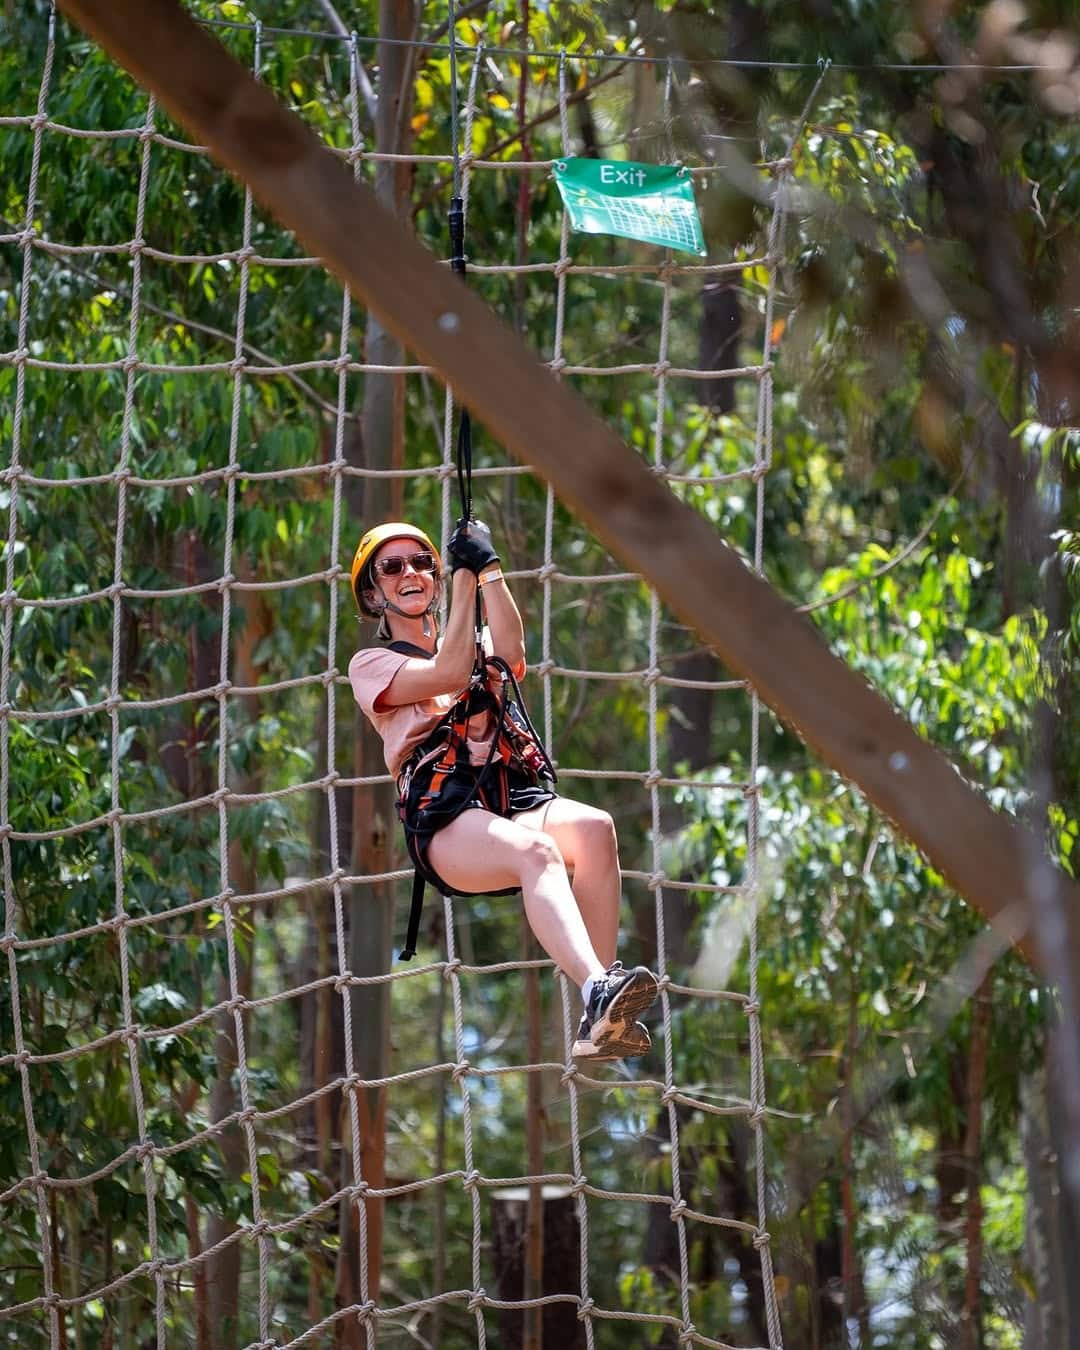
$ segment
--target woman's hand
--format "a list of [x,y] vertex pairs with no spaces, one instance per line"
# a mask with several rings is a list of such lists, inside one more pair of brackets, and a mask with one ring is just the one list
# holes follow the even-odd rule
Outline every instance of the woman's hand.
[[458,520],[456,529],[447,546],[447,552],[451,559],[451,570],[453,574],[463,568],[478,576],[484,568],[501,560],[494,548],[489,527],[483,521],[463,518]]

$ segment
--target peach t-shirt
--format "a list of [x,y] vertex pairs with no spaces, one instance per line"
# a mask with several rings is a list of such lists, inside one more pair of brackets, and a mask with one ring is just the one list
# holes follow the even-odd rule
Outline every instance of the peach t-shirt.
[[[385,761],[392,775],[396,777],[408,756],[431,732],[440,719],[451,709],[462,691],[400,706],[383,706],[378,702],[403,664],[411,658],[404,654],[383,648],[367,648],[356,653],[349,663],[349,679],[357,702],[383,740]],[[467,742],[473,764],[483,763],[491,740],[491,727],[470,725]],[[471,723],[490,722],[490,713],[473,719]],[[524,672],[524,663],[513,672],[519,679]]]

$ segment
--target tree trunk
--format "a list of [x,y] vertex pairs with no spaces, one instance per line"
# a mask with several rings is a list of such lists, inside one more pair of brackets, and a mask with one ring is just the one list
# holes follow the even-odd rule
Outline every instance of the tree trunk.
[[[354,438],[346,451],[351,463],[388,471],[403,464],[404,416],[404,376],[370,375],[366,376],[359,445]],[[388,973],[393,945],[394,888],[380,883],[355,888],[349,904],[349,970],[361,977]],[[360,1302],[365,1289],[368,1298],[377,1299],[381,1275],[383,1202],[365,1201],[368,1259],[366,1272],[360,1273],[360,1214],[355,1206],[342,1206],[336,1296],[339,1308]],[[355,876],[388,871],[394,854],[394,786],[360,787],[353,790],[351,870]],[[375,141],[378,152],[406,152],[410,138],[411,58],[408,47],[385,44],[378,47],[379,91]],[[384,1077],[388,1070],[390,993],[386,983],[351,990],[350,1021],[356,1071],[366,1080]],[[385,1184],[386,1088],[364,1088],[354,1093],[360,1136],[359,1174],[374,1188]],[[363,526],[401,515],[400,479],[364,478],[350,480],[350,506]],[[376,172],[376,193],[382,205],[395,213],[405,226],[411,182],[411,166],[380,160]],[[384,771],[381,739],[357,709],[354,719],[354,773],[359,778]],[[379,0],[379,36],[397,42],[411,38],[415,15],[415,0]],[[371,364],[400,365],[404,358],[402,346],[371,312],[367,315],[366,358]],[[338,1344],[359,1347],[367,1342],[361,1324],[351,1320],[337,1323]],[[343,1157],[352,1153],[351,1102],[341,1108]]]
[[1048,1030],[1046,1060],[1023,1079],[1021,1132],[1028,1178],[1025,1243],[1025,1257],[1035,1291],[1027,1306],[1024,1330],[1024,1350],[1080,1350],[1080,1288],[1072,1275],[1080,1237],[1069,1213],[1064,1174],[1068,1145],[1059,1107],[1049,1081],[1052,1062],[1052,1030]]
[[[195,1350],[211,1350],[209,1311],[207,1297],[207,1280],[206,1263],[199,1261],[192,1268],[192,1277],[194,1301]],[[185,1195],[185,1213],[188,1241],[188,1256],[193,1262],[202,1252],[199,1211],[194,1197],[189,1193]]]
[[966,1098],[967,1110],[964,1157],[967,1186],[965,1226],[966,1263],[964,1301],[958,1350],[984,1350],[981,1297],[981,1281],[983,1238],[982,1230],[983,1214],[981,1198],[982,1164],[982,1116],[990,1033],[992,973],[987,972],[973,997]]
[[[230,1350],[239,1343],[239,1287],[244,1243],[235,1242],[208,1257],[206,1264],[206,1285],[212,1343],[216,1350]],[[238,685],[257,686],[260,672],[252,656],[269,629],[269,616],[260,592],[236,591],[232,603],[235,648],[231,663],[232,678]],[[239,1063],[235,1016],[231,1011],[222,1011],[214,1018],[216,1071],[210,1099],[211,1120],[216,1123],[240,1108],[234,1077]],[[239,1187],[250,1164],[243,1128],[235,1124],[218,1137],[228,1181]],[[256,859],[234,839],[228,846],[228,872],[231,888],[241,894],[257,890],[258,872]],[[237,943],[237,993],[246,998],[251,995],[254,943],[251,938]],[[210,1214],[207,1226],[207,1245],[212,1248],[236,1230],[236,1225],[224,1214]],[[259,716],[259,699],[246,698],[241,709],[233,703],[231,716],[255,719]],[[237,930],[249,929],[254,919],[249,905],[234,910],[234,925]],[[260,774],[245,775],[234,785],[239,792],[258,792],[261,785]],[[232,994],[226,973],[219,976],[216,992],[216,1001],[226,1002]],[[238,558],[236,571],[242,576],[252,575],[245,559]],[[226,940],[223,931],[217,940]]]
[[[563,1187],[548,1185],[542,1187],[543,1220],[542,1294],[572,1294],[580,1290],[580,1238],[576,1199]],[[530,1187],[521,1186],[492,1192],[492,1257],[499,1300],[516,1301],[527,1298],[525,1273]],[[559,1302],[542,1306],[542,1344],[562,1350],[575,1350],[584,1343],[584,1329],[573,1303]],[[525,1350],[530,1345],[523,1309],[513,1309],[500,1312],[498,1346],[504,1350]]]

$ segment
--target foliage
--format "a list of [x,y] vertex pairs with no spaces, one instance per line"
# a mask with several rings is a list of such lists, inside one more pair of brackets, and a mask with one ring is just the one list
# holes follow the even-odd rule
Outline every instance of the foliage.
[[[365,377],[337,375],[343,292],[274,222],[253,211],[251,246],[297,267],[240,266],[245,194],[197,153],[156,143],[150,153],[142,252],[32,253],[26,296],[20,245],[34,150],[29,127],[3,125],[1,313],[13,352],[26,299],[30,354],[92,370],[28,368],[18,414],[16,363],[0,362],[0,434],[31,478],[5,481],[0,507],[15,511],[12,658],[6,722],[12,829],[37,835],[79,822],[81,833],[7,841],[18,937],[91,932],[16,953],[17,983],[0,993],[0,1037],[49,1062],[0,1064],[0,1188],[31,1176],[30,1134],[51,1177],[102,1176],[82,1189],[48,1193],[58,1286],[66,1296],[99,1287],[151,1257],[139,1119],[156,1145],[156,1256],[185,1260],[209,1218],[249,1223],[255,1194],[272,1223],[273,1334],[286,1339],[332,1309],[337,1211],[287,1227],[349,1180],[346,1157],[318,1157],[311,1115],[290,1108],[311,1083],[300,1047],[318,994],[259,1004],[245,1016],[251,1106],[281,1114],[259,1125],[253,1178],[240,1125],[214,1130],[214,1091],[232,1072],[206,1009],[231,993],[226,926],[255,1000],[300,987],[313,968],[321,979],[339,968],[329,889],[302,885],[327,873],[324,773],[353,774],[349,688],[331,686],[338,734],[329,760],[322,671],[343,668],[358,639],[341,577],[359,521],[356,479],[336,493],[329,474],[341,398],[344,435],[355,443]],[[757,935],[771,1108],[766,1134],[782,1306],[790,1344],[841,1344],[835,1318],[842,1185],[853,1185],[871,1345],[948,1344],[962,1302],[964,1234],[941,1160],[971,1110],[984,1110],[985,1344],[1013,1346],[1022,1317],[1025,1194],[1018,1128],[1021,1071],[1041,1055],[1047,999],[1018,957],[996,963],[985,1088],[974,1106],[956,1091],[973,1033],[962,978],[980,924],[940,877],[855,791],[824,770],[791,732],[765,717],[753,793],[746,702],[719,693],[705,768],[665,806],[659,839],[638,787],[570,776],[596,766],[637,775],[646,766],[651,599],[637,582],[552,588],[549,653],[556,666],[621,676],[600,682],[553,677],[549,737],[570,789],[613,811],[627,869],[696,877],[720,889],[690,893],[692,937],[668,953],[675,978],[747,989],[746,904],[726,892],[760,871]],[[830,78],[792,158],[797,189],[776,313],[773,461],[762,499],[768,577],[814,611],[822,635],[1006,812],[1039,818],[1030,785],[1039,705],[1075,726],[1080,604],[1076,439],[1022,346],[994,328],[972,253],[947,217],[939,171],[921,155],[922,113],[964,150],[956,107],[923,75],[903,86],[863,71]],[[746,1100],[747,1022],[736,1002],[671,995],[676,1080],[703,1104],[675,1112],[688,1203],[756,1223],[751,1133],[708,1107]],[[1057,283],[1080,199],[1076,129],[1050,120],[1024,81],[1003,76],[979,91],[1002,133],[998,167],[1033,210],[1015,208],[1036,317],[1052,329],[1067,326]],[[677,487],[746,558],[754,554],[756,385],[744,381],[723,413],[673,378],[659,429]],[[48,131],[31,219],[46,240],[89,248],[133,239],[144,150],[137,136],[100,142]],[[474,1143],[486,1176],[525,1175],[526,1088],[505,1066],[525,1062],[522,980],[519,974],[463,978]],[[351,91],[347,46],[273,29],[324,27],[322,5],[274,0],[259,53],[261,76],[336,149],[373,134]],[[508,55],[524,38],[516,9],[492,4],[459,20],[458,38],[482,58],[471,149],[479,158],[520,159],[519,86],[530,118],[554,111],[560,63]],[[671,1186],[671,1118],[618,1080],[576,1101],[589,1181],[612,1191],[665,1191]],[[570,364],[649,364],[657,358],[663,288],[616,271],[569,278],[562,353]],[[600,1306],[684,1315],[645,1205],[589,1203],[592,1295]],[[555,260],[562,246],[552,187],[542,177],[478,170],[471,183],[469,232],[477,260]],[[860,23],[828,27],[767,1],[714,14],[716,32],[761,20],[764,58],[881,62],[910,40],[895,6],[860,6]],[[762,1341],[758,1255],[740,1238],[688,1223],[689,1312],[698,1327],[746,1344]],[[574,94],[596,83],[572,137],[650,158],[664,135],[663,64],[620,71],[567,62]],[[468,1234],[472,1203],[462,1187],[405,1192],[387,1207],[384,1295],[393,1306],[434,1289],[437,1232]],[[419,1077],[389,1094],[391,1183],[463,1167],[466,1128],[459,1089]],[[146,98],[62,20],[48,115],[63,126],[139,128]],[[740,362],[758,360],[764,335],[763,214],[709,186],[704,207],[739,260]],[[439,977],[394,982],[393,1071],[454,1060],[452,1013]],[[631,50],[655,19],[609,6],[531,6],[528,39],[535,51]],[[478,511],[494,524],[510,568],[534,572],[545,560],[546,487],[518,476],[478,479]],[[441,419],[433,380],[406,380],[408,512],[438,531]],[[0,41],[0,113],[30,114],[44,51],[46,6],[24,6]],[[145,1278],[70,1314],[77,1345],[138,1344],[153,1332],[153,1290]],[[557,315],[554,279],[475,273],[472,284],[550,359]],[[658,404],[651,372],[579,383],[580,390],[631,446],[651,458]],[[450,60],[437,50],[417,56],[408,121],[417,153],[447,156],[451,123]],[[40,1216],[33,1189],[14,1194],[0,1248],[5,1303],[42,1293]],[[458,914],[465,963],[491,965],[518,951],[519,914],[508,902],[478,899]],[[1063,867],[1076,871],[1080,736],[1056,745],[1048,838]],[[779,149],[809,89],[807,74],[724,89],[725,108],[746,99]],[[1010,483],[990,462],[1003,443],[1024,483],[1056,499],[1063,524],[1018,551]],[[555,503],[553,561],[572,574],[618,572],[582,522]],[[441,254],[450,168],[421,164],[411,183],[411,224]],[[544,1073],[544,1165],[572,1173],[570,1089]],[[698,278],[673,284],[670,361],[697,365],[702,314]],[[196,10],[246,63],[256,58],[248,8],[199,0]],[[948,282],[946,322],[934,324],[904,297],[905,278],[922,257]],[[656,955],[652,892],[626,882],[626,958]],[[699,155],[719,115],[680,80],[677,135]],[[638,245],[576,239],[574,257],[604,267],[656,259]],[[166,1298],[170,1337],[191,1341],[196,1297],[186,1278]],[[236,377],[231,370],[240,292],[250,365],[327,365]],[[375,7],[355,6],[361,60],[378,88]],[[469,1242],[447,1241],[443,1288],[472,1287]],[[659,622],[665,671],[697,644],[666,612]],[[531,578],[514,587],[528,616],[535,664],[545,587]],[[546,988],[545,1058],[559,1058],[565,1029],[557,994]],[[563,152],[557,116],[528,132],[534,159]],[[661,689],[657,726],[662,747],[685,712],[675,689]],[[472,1344],[472,1316],[448,1306],[443,1344]],[[140,285],[137,377],[124,371],[135,277]],[[227,571],[250,583],[316,578],[302,586],[220,594]],[[47,1344],[48,1322],[37,1313],[19,1322],[20,1344]],[[344,337],[352,360],[363,358],[364,316],[355,309]],[[217,811],[215,790],[281,794]],[[759,810],[760,857],[747,857],[749,812]],[[248,690],[219,698],[223,641],[230,680]],[[132,1060],[119,1032],[152,1028]],[[479,438],[479,466],[502,465],[502,451]],[[335,789],[344,857],[349,795]],[[407,1343],[403,1316],[386,1326],[387,1343]],[[445,13],[425,6],[419,31],[434,32]],[[158,110],[154,125],[180,143],[188,138]],[[151,814],[113,830],[111,810]],[[226,906],[226,890],[272,898]],[[115,578],[140,592],[114,604]],[[238,1334],[257,1336],[253,1307]],[[34,1118],[25,1128],[24,1070]]]

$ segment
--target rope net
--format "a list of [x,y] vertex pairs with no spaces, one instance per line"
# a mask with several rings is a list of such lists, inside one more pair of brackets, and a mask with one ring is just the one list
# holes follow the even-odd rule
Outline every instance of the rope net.
[[[25,173],[22,218],[2,227],[18,278],[14,346],[0,355],[9,449],[0,687],[0,819],[10,1011],[0,1063],[11,1111],[3,1221],[24,1255],[19,1274],[4,1273],[0,1325],[22,1345],[101,1344],[174,1344],[208,1275],[230,1256],[240,1264],[238,1336],[252,1347],[330,1343],[346,1326],[366,1344],[486,1344],[504,1310],[569,1305],[584,1345],[605,1346],[628,1319],[686,1345],[747,1344],[738,1309],[694,1309],[691,1246],[705,1224],[737,1235],[758,1267],[769,1348],[783,1344],[766,1216],[765,1076],[757,982],[759,700],[742,681],[673,675],[664,639],[685,637],[635,575],[620,571],[527,469],[478,450],[479,511],[518,536],[542,518],[543,556],[507,569],[530,633],[530,690],[565,790],[607,805],[645,852],[622,872],[635,915],[651,900],[655,928],[644,940],[661,978],[659,1044],[639,1066],[581,1073],[570,1058],[578,994],[560,975],[538,1059],[529,1057],[517,1016],[493,1027],[493,1009],[522,1006],[516,990],[548,960],[505,957],[518,902],[444,901],[445,958],[364,976],[349,969],[351,902],[403,891],[404,869],[359,870],[344,804],[389,777],[354,761],[356,714],[343,670],[357,645],[346,568],[367,486],[407,487],[406,514],[451,528],[453,395],[436,416],[431,369],[362,359],[364,316],[340,287],[340,323],[332,330],[267,331],[267,301],[337,286],[135,88],[121,105],[96,97],[104,62],[51,17],[35,108],[0,117]],[[551,276],[547,332],[532,335],[551,369],[603,405],[610,388],[639,407],[640,449],[677,492],[724,488],[744,497],[749,559],[762,568],[764,479],[771,462],[771,333],[790,154],[774,159],[763,243],[735,258],[692,264],[609,241],[577,245],[560,219],[556,258],[490,262],[472,235],[471,282],[502,310],[520,277]],[[406,161],[437,217],[457,167],[464,197],[542,186],[553,160],[475,155],[475,110],[492,76],[482,51],[463,60],[465,154],[377,155],[361,130],[363,72],[355,36],[318,55],[252,28],[227,34],[263,78],[297,100],[315,60],[337,96],[308,115],[359,176]],[[568,1288],[521,1298],[500,1297],[488,1195],[541,1185],[572,1198],[580,1265]],[[757,274],[761,361],[736,369],[701,368],[676,345],[673,313],[698,301],[702,277]],[[695,788],[737,795],[747,836],[742,879],[687,877],[666,850],[664,802]],[[664,765],[665,704],[674,689],[714,690],[746,728],[745,776],[695,779]],[[673,982],[664,921],[695,894],[732,905],[750,942],[743,989]],[[667,444],[690,380],[738,379],[749,432],[732,463],[672,459]],[[751,1212],[730,1213],[698,1184],[688,1200],[686,1131],[721,1117],[744,1122],[752,1148]],[[392,469],[367,468],[354,449],[363,381],[389,373],[404,379],[410,409],[431,428]],[[598,360],[593,346],[599,310],[634,303],[657,315],[656,349],[639,360]],[[654,1209],[675,1233],[669,1284],[659,1293],[626,1272],[623,1241],[639,1241]],[[356,1001],[389,985],[393,1073],[366,1077]],[[639,727],[591,762],[574,757],[573,721],[586,700]],[[491,1175],[488,1159],[512,1157],[526,1132],[525,1082],[542,1084],[544,1169]],[[86,203],[80,238],[56,239],[48,212],[64,182],[96,177],[104,191]],[[717,1016],[716,1065],[679,1064],[679,1019]],[[350,1215],[358,1238],[357,1282],[351,1297],[333,1299],[338,1214]],[[625,648],[614,654],[589,643],[591,605],[619,607],[629,617]],[[371,1088],[386,1087],[386,1165],[370,1171],[364,1148]],[[93,970],[102,1000],[73,1020],[66,1001],[74,969]],[[567,88],[578,67],[566,56],[557,66],[562,153],[572,153]],[[27,560],[24,537],[44,520],[53,521],[49,556]],[[82,781],[74,745],[97,746],[101,778]],[[271,1048],[291,1035],[299,1048],[292,1074],[275,1069]],[[45,673],[37,659],[49,624],[65,654]],[[110,1082],[110,1104],[77,1105],[95,1075]],[[671,70],[666,71],[662,133],[673,154]],[[197,317],[207,301],[235,314],[225,329]],[[85,124],[53,120],[53,103],[86,109]],[[167,193],[186,200],[190,221],[165,218]],[[111,663],[98,669],[91,636],[104,628]],[[383,1254],[381,1287],[370,1283],[374,1245]],[[169,247],[202,231],[205,250]],[[44,754],[49,782],[28,772]],[[717,166],[690,166],[704,184]],[[323,560],[296,575],[296,558]]]

